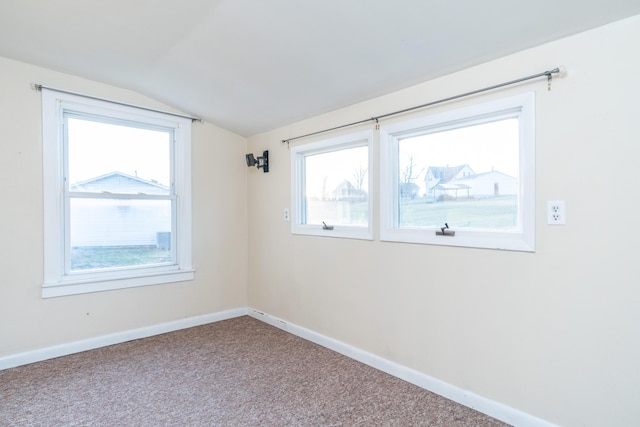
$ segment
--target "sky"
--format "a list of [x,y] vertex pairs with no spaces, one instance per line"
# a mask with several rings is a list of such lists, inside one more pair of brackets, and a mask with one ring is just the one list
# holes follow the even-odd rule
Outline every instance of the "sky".
[[517,118],[513,118],[484,124],[454,129],[400,140],[399,147],[400,171],[408,162],[409,157],[413,155],[413,160],[418,170],[423,169],[419,179],[424,180],[424,174],[428,166],[446,167],[468,164],[477,174],[494,170],[499,171],[514,177],[518,177],[519,153],[519,123]]
[[[356,181],[354,175],[359,171],[368,169],[368,147],[364,146],[344,149],[327,153],[306,156],[306,191],[307,197],[314,198],[322,198],[322,191],[325,190],[325,196],[330,196],[337,186],[342,183],[345,179],[351,182],[355,187]],[[366,175],[362,183],[362,189],[368,192],[368,175]]]
[[[117,171],[148,180],[154,180],[166,186],[170,185],[170,132],[144,129],[86,120],[70,117],[68,121],[69,127],[69,176],[70,184]],[[517,177],[519,160],[519,131],[517,118],[498,121],[438,132],[399,140],[399,170],[401,176],[411,157],[414,164],[413,181],[422,188],[424,184],[424,175],[428,166],[454,166],[467,164],[477,173],[495,170]],[[306,157],[307,196],[321,198],[323,189],[328,195],[345,179],[356,185],[355,175],[360,170],[366,170],[368,163],[367,156],[368,150],[366,146],[345,149]],[[368,176],[363,181],[363,189],[367,192]]]
[[[413,182],[421,188],[421,195],[426,191],[424,177],[429,166],[442,167],[468,164],[476,174],[495,170],[517,178],[519,174],[519,120],[515,118],[447,130],[401,139],[398,144],[399,175],[401,180],[411,158],[413,159]],[[328,195],[345,179],[349,180],[353,185],[357,184],[354,177],[358,169],[367,168],[367,147],[357,147],[319,154],[306,156],[307,197],[321,198],[323,186]],[[363,189],[367,190],[367,176],[364,181]]]
[[166,186],[170,185],[170,146],[171,136],[169,132],[137,128],[112,124],[79,119],[70,117],[68,121],[68,144],[69,178],[70,184],[82,181],[116,171],[149,180],[154,180]]

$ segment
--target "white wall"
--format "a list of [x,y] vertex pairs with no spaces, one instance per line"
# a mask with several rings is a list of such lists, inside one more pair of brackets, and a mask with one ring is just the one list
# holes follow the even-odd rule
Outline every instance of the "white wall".
[[[640,204],[638,161],[640,157],[640,57],[637,52],[640,39],[640,15],[601,28],[529,50],[379,98],[250,138],[248,151],[270,150],[271,172],[249,171],[249,305],[279,318],[339,340],[551,422],[566,426],[640,425],[640,275],[638,211]],[[536,91],[536,253],[527,253],[290,235],[290,224],[283,220],[283,209],[290,206],[290,152],[279,140],[405,108],[560,66],[568,68],[567,77],[555,79],[550,93],[544,79],[432,109],[438,111],[527,91]],[[566,200],[567,226],[546,225],[546,200]]]
[[135,93],[6,59],[0,57],[0,129],[2,152],[0,156],[0,193],[3,198],[0,214],[0,268],[0,357],[89,338],[246,306],[247,249],[246,218],[246,190],[245,139],[207,123],[194,123],[192,128],[193,262],[196,272],[194,281],[48,299],[41,299],[43,276],[43,207],[41,113],[41,95],[30,88],[32,82],[105,98],[170,111],[167,107]]

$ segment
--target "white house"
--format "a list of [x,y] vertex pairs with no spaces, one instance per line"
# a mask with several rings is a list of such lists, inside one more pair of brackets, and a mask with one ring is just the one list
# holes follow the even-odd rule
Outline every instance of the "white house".
[[425,176],[425,182],[427,190],[426,195],[437,200],[449,199],[489,197],[514,195],[518,195],[518,186],[517,179],[501,172],[492,170],[492,171],[476,174],[469,165],[465,164],[451,167],[429,167]]
[[448,194],[447,189],[451,194],[456,190],[461,188],[453,186],[447,187],[447,184],[464,177],[474,175],[475,173],[469,165],[466,164],[462,165],[441,167],[439,166],[429,166],[425,175],[426,195],[430,197],[436,198],[444,194]]
[[340,201],[359,201],[366,200],[367,194],[364,190],[360,190],[355,187],[351,182],[345,179],[332,191],[331,196],[333,200]]
[[[166,249],[170,242],[171,219],[171,207],[168,201],[163,200],[102,199],[74,198],[72,213],[70,220],[71,246],[75,247],[90,246],[157,246]],[[76,183],[70,187],[70,191],[87,192],[103,192],[133,194],[168,194],[167,187],[155,181],[147,180],[116,171]]]
[[168,194],[169,190],[167,186],[161,184],[157,181],[144,179],[117,171],[115,171],[75,183],[70,186],[70,191],[93,192],[127,193],[131,194]]
[[478,197],[509,196],[518,195],[518,184],[517,179],[513,177],[498,171],[491,171],[483,173],[475,174],[451,181],[449,184],[464,189],[457,195],[461,196],[465,193],[468,198]]

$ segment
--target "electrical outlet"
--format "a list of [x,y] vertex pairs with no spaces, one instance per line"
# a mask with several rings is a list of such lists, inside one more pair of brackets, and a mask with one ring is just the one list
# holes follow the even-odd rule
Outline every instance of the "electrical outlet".
[[566,218],[565,201],[547,201],[547,220],[548,224],[555,225],[564,225],[566,222]]
[[289,221],[290,219],[290,213],[288,208],[285,208],[283,213],[283,217],[284,221]]

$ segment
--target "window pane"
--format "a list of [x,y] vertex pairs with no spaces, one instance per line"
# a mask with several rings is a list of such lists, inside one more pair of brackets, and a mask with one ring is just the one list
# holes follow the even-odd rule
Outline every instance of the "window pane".
[[171,132],[145,128],[141,128],[68,117],[67,122],[69,190],[73,191],[122,193],[131,194],[169,194],[171,175],[170,163],[171,151]]
[[171,262],[171,200],[134,200],[71,198],[70,203],[70,270],[76,271],[100,268],[108,268],[145,265]]
[[519,165],[519,123],[517,118],[513,118],[401,139],[398,144],[399,154],[398,177],[399,227],[441,227],[447,222],[452,229],[473,229],[510,231],[518,229]]
[[305,210],[306,216],[302,222],[308,224],[320,224],[324,222],[328,225],[368,225],[368,146],[343,149],[326,153],[305,156],[305,182],[304,186],[305,196]]

